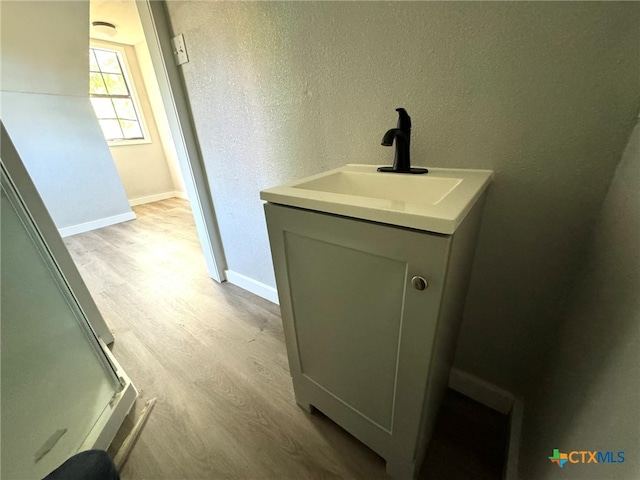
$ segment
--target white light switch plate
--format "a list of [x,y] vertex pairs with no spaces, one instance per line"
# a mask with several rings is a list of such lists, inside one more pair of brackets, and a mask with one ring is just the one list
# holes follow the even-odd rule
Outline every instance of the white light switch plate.
[[183,34],[181,34],[171,39],[173,49],[174,57],[176,65],[181,65],[189,61],[187,53]]

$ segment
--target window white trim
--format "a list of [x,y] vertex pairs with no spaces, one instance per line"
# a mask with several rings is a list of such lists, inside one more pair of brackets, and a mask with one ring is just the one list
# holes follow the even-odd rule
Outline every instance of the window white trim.
[[104,41],[90,38],[90,47],[115,51],[119,53],[123,69],[123,75],[128,86],[139,118],[140,125],[144,139],[120,140],[107,140],[108,147],[127,146],[145,144],[151,144],[152,141],[143,110],[142,103],[138,94],[136,84],[133,80],[133,74],[127,57],[127,53],[125,48],[127,45]]
[[109,147],[128,146],[146,144],[151,144],[152,140],[148,138],[142,139],[120,140],[107,140],[107,141]]

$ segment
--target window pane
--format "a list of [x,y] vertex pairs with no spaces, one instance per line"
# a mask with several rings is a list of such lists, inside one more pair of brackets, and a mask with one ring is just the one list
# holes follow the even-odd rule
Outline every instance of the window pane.
[[90,73],[90,83],[89,90],[91,94],[106,94],[107,92],[103,79],[100,73]]
[[139,138],[143,138],[143,136],[139,125],[137,121],[120,120],[120,125],[124,133],[124,137],[128,139]]
[[96,115],[99,119],[110,118],[117,118],[111,99],[107,98],[91,98],[91,102],[95,111]]
[[107,140],[143,139],[145,138],[140,121],[139,110],[131,96],[131,91],[124,75],[122,57],[119,53],[111,50],[90,47],[90,84],[91,102],[104,134]]
[[116,95],[128,95],[127,85],[126,84],[123,76],[118,74],[102,74],[109,94]]
[[121,73],[121,72],[116,52],[96,49],[95,52],[96,58],[102,72],[113,73]]
[[123,138],[118,121],[119,120],[99,120],[100,125],[107,140],[119,139]]
[[95,57],[93,49],[89,49],[90,61],[90,70],[93,71],[99,71],[99,67]]
[[137,116],[131,99],[114,98],[113,101],[118,118],[122,119],[137,120]]

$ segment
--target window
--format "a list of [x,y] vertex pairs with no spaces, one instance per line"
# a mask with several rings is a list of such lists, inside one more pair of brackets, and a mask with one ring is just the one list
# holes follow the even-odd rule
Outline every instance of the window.
[[131,87],[126,76],[122,54],[117,51],[100,48],[90,47],[90,99],[105,137],[110,142],[118,142],[134,140],[144,140],[145,136],[138,109],[134,100]]

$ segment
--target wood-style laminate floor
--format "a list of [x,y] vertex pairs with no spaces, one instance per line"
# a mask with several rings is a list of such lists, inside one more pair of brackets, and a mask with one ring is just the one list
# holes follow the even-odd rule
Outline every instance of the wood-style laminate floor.
[[[66,238],[65,242],[115,338],[113,352],[140,391],[139,409],[149,397],[157,397],[157,403],[121,474],[123,479],[320,479],[335,478],[366,479],[387,478],[384,461],[322,414],[309,415],[295,405],[278,306],[228,283],[218,284],[208,277],[188,203],[178,198],[134,207],[138,219]],[[460,395],[449,392],[420,477],[438,479],[500,479],[506,431],[506,418]]]

